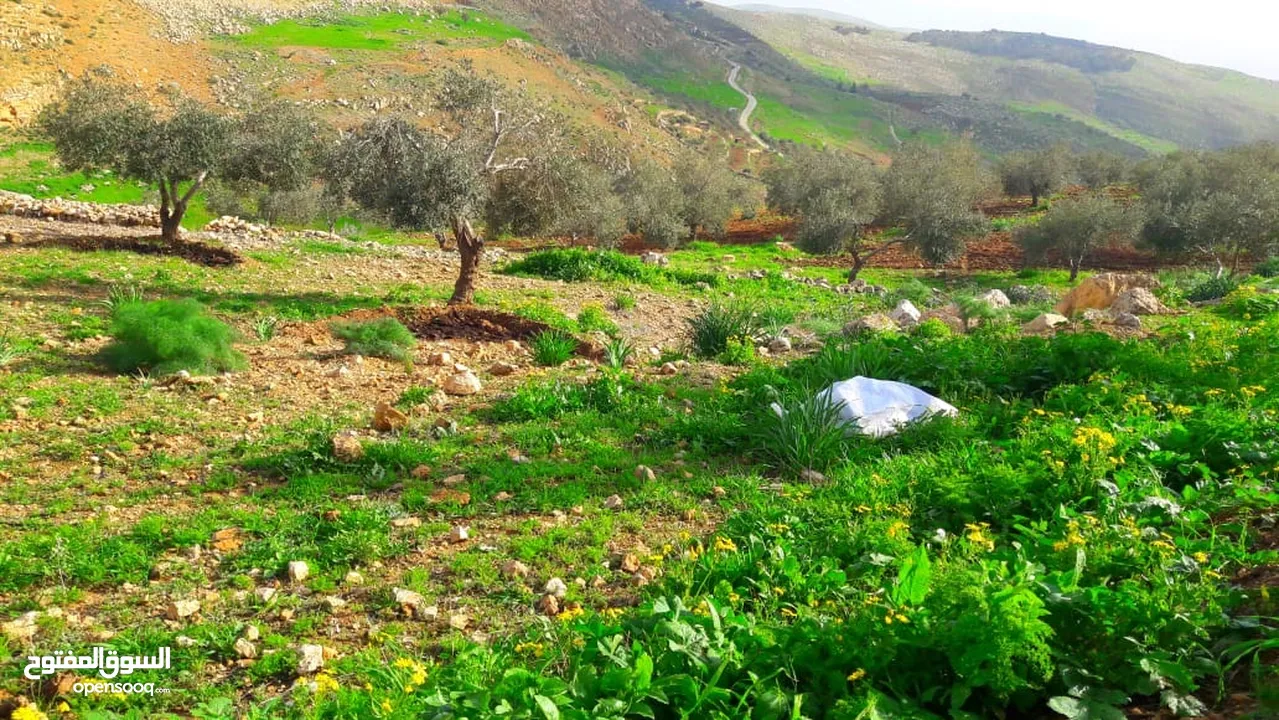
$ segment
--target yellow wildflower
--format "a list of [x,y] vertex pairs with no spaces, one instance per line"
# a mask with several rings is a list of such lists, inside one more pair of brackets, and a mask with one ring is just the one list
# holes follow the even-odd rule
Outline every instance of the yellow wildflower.
[[614,620],[620,617],[624,612],[621,608],[611,607],[603,610],[602,614],[609,619]]
[[576,607],[569,608],[561,612],[557,615],[557,619],[563,622],[569,622],[583,615],[585,611],[579,606],[574,606]]
[[542,643],[528,642],[518,643],[515,647],[515,652],[519,654],[530,654],[539,658],[543,655],[544,649]]
[[771,589],[773,593],[778,596],[785,596],[786,592],[785,588],[779,586],[775,586]]
[[320,673],[315,676],[315,694],[320,695],[338,690],[340,686],[336,679],[326,673]]
[[897,538],[905,532],[908,532],[910,526],[907,522],[899,520],[896,521],[888,528],[887,533],[890,538]]
[[852,672],[846,677],[849,682],[856,682],[864,678],[867,674],[865,670],[860,667]]
[[393,710],[393,706],[389,699],[383,699],[380,706],[383,712],[389,713]]
[[884,624],[891,625],[894,621],[893,613],[890,612],[885,615],[884,620]]
[[413,668],[415,664],[414,661],[408,658],[399,658],[393,663],[393,667],[403,669]]
[[970,523],[965,525],[967,539],[971,542],[980,546],[984,546],[987,551],[994,551],[994,541],[985,535],[990,526],[989,523],[983,522],[980,523]]
[[68,703],[62,700],[57,706],[56,710],[61,713],[67,713],[71,711],[71,709]]
[[1072,441],[1077,447],[1095,449],[1103,454],[1107,453],[1117,445],[1117,441],[1112,434],[1102,429],[1089,427],[1080,427],[1075,430]]
[[797,613],[790,608],[781,608],[781,616],[791,618],[796,617]]
[[48,717],[34,705],[27,705],[18,708],[12,712],[11,716],[12,720],[48,720]]
[[789,531],[790,527],[786,524],[780,523],[773,523],[768,526],[769,531],[775,534],[783,534]]
[[1193,554],[1193,558],[1199,563],[1204,563],[1208,562],[1209,558],[1208,554],[1201,551]]
[[900,623],[907,624],[910,622],[909,618],[905,615],[897,612],[894,616],[895,620]]
[[738,549],[731,539],[716,536],[714,546],[715,550],[725,552],[734,552]]

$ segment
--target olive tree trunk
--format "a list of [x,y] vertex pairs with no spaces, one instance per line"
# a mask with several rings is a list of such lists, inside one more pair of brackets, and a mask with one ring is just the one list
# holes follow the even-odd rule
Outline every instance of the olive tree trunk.
[[460,268],[453,294],[448,303],[450,305],[467,305],[473,302],[475,281],[482,255],[484,242],[466,218],[456,217],[452,224],[460,258]]
[[164,243],[170,245],[177,245],[180,241],[181,223],[192,199],[198,192],[207,178],[207,173],[202,171],[192,182],[191,187],[184,193],[180,193],[177,180],[164,180],[160,181],[161,203],[160,211],[161,229],[161,238]]

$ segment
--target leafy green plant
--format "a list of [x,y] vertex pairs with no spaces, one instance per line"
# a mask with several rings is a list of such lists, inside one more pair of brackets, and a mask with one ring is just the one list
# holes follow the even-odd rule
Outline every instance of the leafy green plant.
[[23,354],[7,335],[0,335],[0,368],[6,367],[16,361]]
[[669,283],[692,285],[703,282],[715,286],[722,283],[722,278],[714,273],[679,270],[644,264],[641,259],[614,251],[589,251],[577,248],[537,251],[505,266],[501,272],[509,274],[538,277],[569,282],[610,282],[619,281],[658,285]]
[[997,318],[1001,314],[989,302],[975,297],[969,296],[957,298],[955,304],[957,308],[965,330],[971,330],[973,320],[988,321]]
[[416,339],[410,331],[395,318],[387,317],[374,320],[362,321],[334,322],[329,327],[334,336],[345,342],[344,353],[386,358],[404,362],[412,361],[412,350],[416,345]]
[[532,338],[530,345],[530,351],[536,363],[546,367],[555,367],[563,364],[573,357],[577,348],[577,340],[570,335],[556,330],[548,330],[540,333]]
[[746,306],[715,303],[688,320],[688,335],[692,349],[699,357],[710,358],[718,357],[727,350],[731,339],[754,338],[758,330],[757,320],[752,310]]
[[229,371],[242,368],[245,363],[243,357],[233,349],[234,332],[229,326],[209,314],[203,305],[192,299],[124,303],[116,307],[112,313],[111,332],[113,342],[103,350],[103,360],[114,371],[128,373],[143,370],[156,374],[166,374],[184,370],[201,373]]
[[1255,287],[1245,286],[1236,289],[1224,298],[1219,309],[1222,314],[1239,319],[1248,320],[1259,320],[1279,312],[1279,294],[1263,293]]
[[1271,278],[1279,276],[1279,256],[1273,256],[1258,264],[1254,268],[1254,273],[1259,276],[1265,278]]
[[754,340],[750,336],[730,337],[723,352],[722,351],[717,358],[722,364],[743,366],[751,364],[757,360],[757,354]]

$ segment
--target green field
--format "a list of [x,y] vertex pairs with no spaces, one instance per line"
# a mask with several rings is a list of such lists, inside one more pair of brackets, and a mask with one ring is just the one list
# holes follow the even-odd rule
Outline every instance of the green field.
[[231,41],[244,47],[271,48],[296,46],[348,50],[393,50],[416,42],[435,41],[476,41],[482,44],[496,44],[511,39],[527,39],[528,35],[519,29],[475,12],[454,10],[437,16],[399,13],[386,13],[371,15],[350,15],[302,20],[284,20],[273,24],[256,26],[248,33],[232,37]]

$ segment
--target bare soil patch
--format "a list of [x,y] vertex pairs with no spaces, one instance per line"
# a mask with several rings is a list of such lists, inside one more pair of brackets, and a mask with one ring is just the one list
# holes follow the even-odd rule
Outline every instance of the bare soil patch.
[[188,240],[172,245],[162,242],[158,236],[150,237],[107,236],[101,235],[64,235],[41,239],[25,244],[29,247],[59,247],[82,252],[109,251],[130,252],[140,254],[178,257],[194,264],[210,267],[229,267],[243,262],[244,258],[238,253],[227,248],[217,247],[201,241]]

